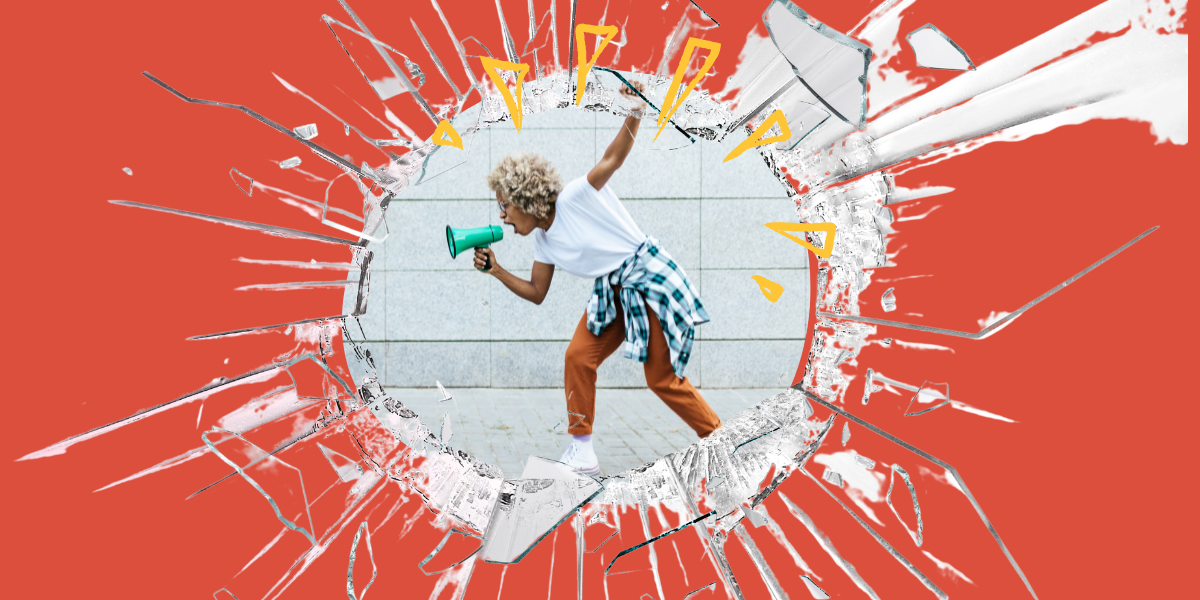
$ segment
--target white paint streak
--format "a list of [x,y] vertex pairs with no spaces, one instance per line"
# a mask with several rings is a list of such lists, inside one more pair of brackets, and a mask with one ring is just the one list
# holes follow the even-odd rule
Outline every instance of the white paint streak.
[[928,551],[922,550],[923,554],[936,564],[940,571],[947,576],[955,576],[965,581],[974,585],[974,582],[964,574],[949,563],[938,559],[930,553]]
[[952,353],[956,352],[951,348],[934,344],[922,343],[906,342],[898,339],[894,339],[895,344],[907,349],[928,350],[936,350],[949,351]]
[[239,575],[266,553],[280,540],[289,529],[285,526],[273,540],[272,540],[240,570],[235,576]]
[[64,454],[73,445],[105,434],[177,407],[189,404],[196,401],[202,401],[217,392],[224,391],[243,385],[265,381],[277,374],[280,369],[274,368],[246,378],[201,392],[179,400],[165,404],[95,430],[67,439],[43,449],[21,457],[18,461],[37,459]]
[[851,450],[827,454],[816,454],[812,461],[835,471],[841,475],[847,494],[855,505],[862,509],[866,516],[879,525],[885,526],[866,502],[879,503],[884,502],[883,485],[886,478],[883,474],[867,469],[855,459],[857,452]]

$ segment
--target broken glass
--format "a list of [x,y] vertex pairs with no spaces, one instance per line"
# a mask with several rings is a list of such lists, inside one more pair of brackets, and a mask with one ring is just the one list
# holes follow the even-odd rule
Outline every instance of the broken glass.
[[790,513],[803,524],[826,553],[849,578],[870,598],[877,600],[880,598],[857,571],[855,567],[841,555],[834,545],[831,539],[819,529],[813,519],[781,492],[778,492],[778,496]]
[[[444,536],[432,552],[418,563],[418,568],[427,576],[439,574],[462,564],[474,556],[483,547],[483,537],[452,527]],[[426,569],[426,565],[435,560],[435,564]]]
[[291,169],[299,166],[303,161],[297,156],[295,156],[284,160],[279,163],[279,167],[282,169]]
[[254,179],[242,173],[237,168],[231,168],[230,172],[230,176],[239,190],[243,192],[246,195],[252,197],[254,189]]
[[422,185],[466,163],[473,151],[478,152],[476,140],[482,135],[480,118],[482,105],[476,105],[462,111],[450,121],[462,140],[462,149],[454,146],[432,144],[432,139],[426,140],[432,147],[420,165],[420,173],[413,185],[417,186]]
[[842,446],[845,447],[849,441],[851,437],[851,433],[849,427],[849,422],[844,423],[841,440]]
[[[634,116],[644,119],[657,118],[659,111],[658,104],[649,99],[664,95],[670,80],[652,75],[621,71],[595,66],[589,75],[581,105],[582,109],[606,112],[625,117]],[[679,149],[689,147],[696,142],[696,136],[691,133],[693,129],[699,132],[712,129],[719,123],[709,123],[701,116],[706,109],[711,110],[708,104],[716,104],[694,91],[686,100],[684,106],[673,115],[664,131],[667,135],[656,141],[649,135],[634,137],[637,147],[655,151]],[[624,88],[632,90],[645,107],[637,108],[637,102],[619,91]],[[644,90],[638,91],[633,85],[634,81],[644,85]],[[716,136],[714,130],[711,134],[700,136],[713,140]]]
[[133,172],[131,168],[127,167],[126,167],[121,170],[124,172],[128,175],[132,176]]
[[364,474],[364,470],[361,464],[319,443],[318,442],[317,446],[343,482],[351,482],[358,479]]
[[439,402],[443,402],[453,400],[453,398],[446,390],[440,382],[441,381],[435,381],[436,384],[442,397],[439,400]]
[[543,538],[555,529],[576,510],[596,496],[604,487],[589,477],[571,472],[571,479],[526,479],[504,480],[501,485],[485,543],[481,555],[486,562],[509,564],[518,562]]
[[550,432],[555,435],[571,435],[570,430],[582,423],[586,416],[582,414],[567,411],[567,415],[562,418],[551,427]]
[[[349,557],[349,563],[347,571],[347,593],[349,600],[363,600],[368,589],[374,582],[378,573],[371,546],[371,538],[367,521],[363,521],[360,525],[353,540]],[[367,557],[371,560],[371,579],[356,594],[354,576],[354,567],[356,560],[361,537],[365,537]]]
[[[756,412],[746,411],[751,418],[738,421],[733,429],[741,438],[734,446],[731,455],[736,453],[741,448],[759,440],[781,429],[783,424],[764,411],[760,410]],[[755,409],[760,408],[756,404]]]
[[[911,399],[909,404],[905,411],[904,416],[915,416],[923,414],[949,404],[949,400],[948,383],[935,383],[926,381],[917,391]],[[924,405],[933,404],[935,405],[913,412],[913,404]]]
[[440,440],[442,445],[444,446],[448,445],[452,435],[451,422],[449,414],[443,414],[441,418],[441,429]]
[[916,56],[918,65],[925,68],[949,70],[974,70],[974,66],[964,50],[932,24],[927,24],[905,35]]
[[[922,545],[923,539],[923,524],[920,507],[914,487],[908,474],[903,468],[896,464],[892,464],[889,485],[886,497],[886,501],[895,516],[903,525],[918,547]],[[900,516],[892,502],[891,496],[896,473],[900,475],[909,490],[913,504],[913,509],[916,517],[917,527],[915,532],[911,529],[908,526]]]
[[[1145,231],[1119,248],[1015,311],[997,320],[975,333],[959,331],[853,315],[837,314],[818,312],[818,317],[830,317],[850,321],[875,324],[971,339],[983,339],[1005,326],[1018,316],[1077,280],[1125,250],[1157,229],[1157,225]],[[884,338],[885,346],[891,344],[891,338]]]
[[760,527],[766,524],[762,515],[755,509],[742,504],[740,507],[744,515],[751,523],[755,527]]
[[866,116],[866,87],[867,69],[873,54],[868,46],[828,27],[815,19],[788,0],[774,0],[764,13],[763,19],[775,45],[791,65],[795,74],[825,107],[840,119],[856,127],[862,127]]
[[843,486],[843,480],[841,474],[834,470],[826,466],[823,476],[823,479],[839,488]]
[[121,200],[110,200],[110,203],[118,205],[164,212],[229,225],[240,228],[255,230],[281,237],[305,239],[347,245],[351,245],[355,243],[348,240],[286,228],[196,213],[141,203]]
[[201,439],[213,454],[232,467],[268,501],[276,516],[286,527],[304,535],[313,545],[317,545],[307,499],[300,470],[245,440],[238,434],[218,428],[214,428],[201,435]]
[[592,504],[588,507],[595,512],[586,518],[582,534],[584,553],[595,553],[610,540],[620,532],[619,528],[610,521],[608,508],[602,504]]
[[868,368],[864,383],[864,387],[862,399],[862,404],[867,406],[871,394],[876,391],[878,391],[873,388],[877,387],[873,384],[874,374],[873,368]]
[[[344,0],[339,3],[360,29],[355,29],[327,15],[321,15],[323,20],[351,62],[382,102],[403,93],[409,94],[417,105],[435,124],[440,120],[417,89],[424,81],[424,75],[418,68],[405,73],[396,61],[397,56],[407,65],[417,65],[407,55],[376,39],[366,25]],[[412,79],[419,80],[415,85]]]
[[870,470],[874,468],[876,463],[872,460],[866,457],[856,454],[854,458],[855,462],[866,469]]
[[711,511],[665,532],[664,532],[632,547],[620,551],[605,568],[606,575],[614,564],[622,557],[641,548],[645,547],[667,536],[692,526],[716,514],[716,511]]
[[293,132],[302,139],[307,141],[317,137],[318,133],[317,125],[315,123],[300,126],[293,129]]
[[[697,589],[690,592],[684,596],[683,600],[689,600],[693,596],[703,591],[708,591],[714,593],[716,588],[717,582],[712,582],[707,585]],[[666,5],[664,3],[664,10]]]
[[806,575],[802,575],[801,578],[805,584],[813,598],[817,600],[823,600],[828,599],[831,597],[818,586]]
[[891,312],[896,310],[896,301],[894,293],[894,288],[888,288],[881,297],[881,303],[882,307],[885,312]]

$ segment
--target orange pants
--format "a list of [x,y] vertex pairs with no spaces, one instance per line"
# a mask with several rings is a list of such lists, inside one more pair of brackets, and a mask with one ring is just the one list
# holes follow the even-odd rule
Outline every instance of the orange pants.
[[[565,361],[565,388],[568,412],[584,415],[584,419],[568,431],[575,435],[591,434],[594,419],[597,372],[599,365],[623,344],[625,336],[625,327],[622,308],[618,300],[616,318],[599,337],[587,329],[587,313],[583,315],[566,352]],[[659,320],[647,305],[650,332],[647,361],[643,366],[648,387],[702,438],[707,436],[721,425],[720,419],[686,377],[680,378],[675,375],[670,359],[670,350]],[[568,423],[575,423],[580,417],[568,414]]]

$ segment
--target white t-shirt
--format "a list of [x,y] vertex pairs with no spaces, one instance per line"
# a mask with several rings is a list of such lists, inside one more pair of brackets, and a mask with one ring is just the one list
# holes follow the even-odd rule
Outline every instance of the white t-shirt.
[[646,238],[609,186],[597,191],[584,176],[569,182],[558,195],[555,205],[555,218],[548,231],[539,228],[534,231],[534,261],[550,264],[571,274],[586,279],[594,279],[613,271],[632,255]]

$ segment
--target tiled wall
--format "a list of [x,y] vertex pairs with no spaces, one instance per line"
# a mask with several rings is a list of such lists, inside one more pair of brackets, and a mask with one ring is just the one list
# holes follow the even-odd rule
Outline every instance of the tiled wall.
[[[584,175],[594,165],[621,126],[622,118],[569,108],[525,117],[520,133],[508,121],[464,138],[466,151],[442,146],[430,159],[426,179],[392,202],[386,215],[390,236],[384,244],[375,244],[369,313],[361,319],[386,386],[431,387],[436,380],[453,387],[562,387],[564,353],[585,309],[593,282],[556,271],[548,296],[540,307],[516,297],[494,277],[474,271],[470,254],[451,260],[446,244],[445,226],[470,227],[501,223],[494,197],[484,181],[492,165],[507,153],[527,149],[552,159],[565,181]],[[670,151],[667,132],[652,146],[654,121],[643,122],[635,150],[609,183],[644,232],[658,239],[696,285],[712,321],[697,328],[697,343],[685,374],[698,388],[768,387],[790,382],[800,358],[807,319],[808,275],[802,247],[762,226],[766,222],[795,220],[793,204],[753,150],[726,164],[722,160],[742,138],[732,135],[722,144],[700,140],[688,147]],[[528,279],[532,263],[532,240],[506,230],[506,239],[493,246],[499,263],[514,274]],[[599,370],[600,387],[644,387],[643,366],[617,352]],[[750,276],[763,275],[786,289],[777,303],[770,303]]]

